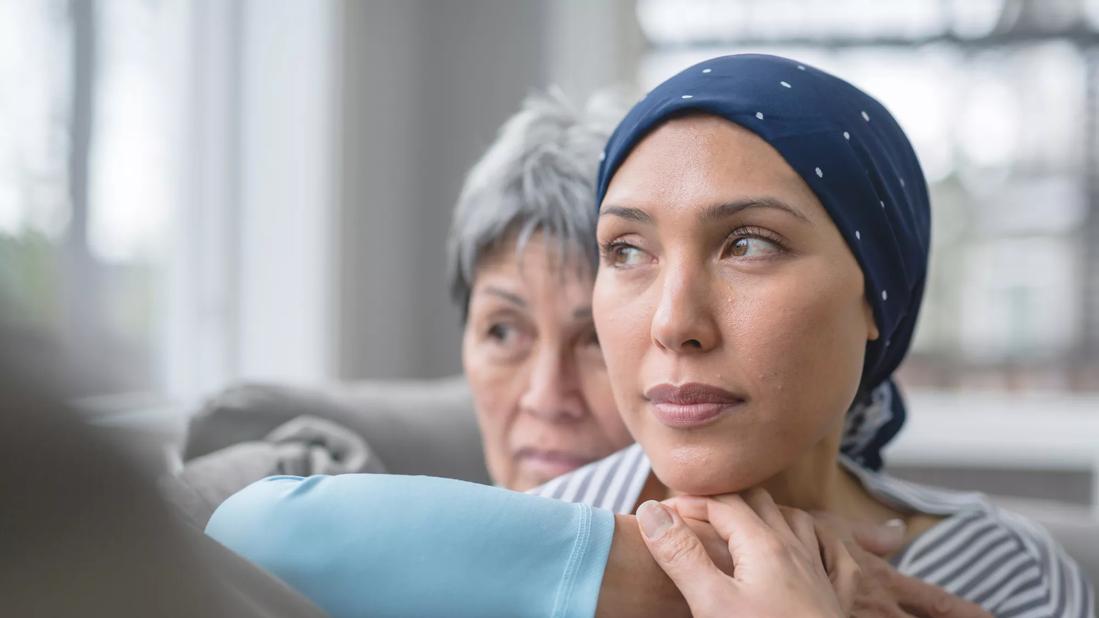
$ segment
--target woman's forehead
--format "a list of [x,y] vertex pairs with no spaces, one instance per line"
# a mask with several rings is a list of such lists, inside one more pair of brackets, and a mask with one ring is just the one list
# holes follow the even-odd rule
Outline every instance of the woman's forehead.
[[594,274],[581,250],[552,241],[545,243],[540,234],[533,237],[518,251],[514,242],[504,247],[498,247],[477,265],[471,300],[475,305],[480,300],[498,299],[523,310],[532,311],[544,306],[559,306],[569,310],[589,307]]
[[693,148],[698,151],[719,154],[724,160],[747,161],[763,158],[762,163],[782,164],[791,174],[797,174],[785,162],[777,151],[766,141],[747,128],[723,118],[709,114],[695,113],[669,119],[656,127],[637,143],[626,162],[639,150],[675,149]]
[[623,163],[609,185],[602,207],[651,208],[665,209],[690,205],[710,210],[724,204],[755,201],[787,204],[806,219],[827,216],[816,197],[804,181],[772,146],[750,131],[734,123],[712,115],[694,114],[665,122],[640,141]]
[[539,280],[547,274],[587,283],[594,277],[584,249],[569,241],[565,241],[541,231],[536,231],[523,240],[516,234],[510,234],[483,253],[475,268],[474,277],[474,289],[479,281],[487,277],[518,278],[529,281],[532,275]]

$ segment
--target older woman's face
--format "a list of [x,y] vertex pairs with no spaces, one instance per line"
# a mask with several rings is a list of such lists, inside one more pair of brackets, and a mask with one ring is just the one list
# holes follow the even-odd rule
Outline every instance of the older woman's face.
[[541,235],[536,233],[517,256],[513,244],[506,244],[484,258],[477,268],[463,340],[463,363],[478,415],[489,472],[498,484],[517,490],[526,490],[611,453],[632,442],[615,408],[591,314],[592,276],[577,254],[560,258],[555,243],[548,249]]
[[760,484],[824,451],[835,455],[844,414],[857,391],[867,339],[878,337],[858,264],[812,191],[771,146],[745,129],[713,116],[692,116],[669,121],[644,138],[615,174],[602,205],[597,234],[602,256],[593,296],[593,312],[617,403],[628,428],[649,455],[658,478],[675,491],[698,494],[737,491]]

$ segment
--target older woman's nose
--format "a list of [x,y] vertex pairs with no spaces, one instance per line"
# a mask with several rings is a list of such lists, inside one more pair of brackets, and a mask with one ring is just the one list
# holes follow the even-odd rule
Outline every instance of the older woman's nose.
[[678,354],[689,354],[709,351],[717,345],[720,335],[714,320],[708,292],[709,285],[704,274],[694,270],[685,268],[667,271],[660,287],[660,297],[652,318],[651,327],[651,338],[659,348]]
[[547,349],[537,354],[530,372],[527,387],[519,402],[520,410],[548,421],[558,422],[571,421],[582,418],[585,413],[584,405],[580,394],[580,385],[576,370],[566,354],[557,350]]

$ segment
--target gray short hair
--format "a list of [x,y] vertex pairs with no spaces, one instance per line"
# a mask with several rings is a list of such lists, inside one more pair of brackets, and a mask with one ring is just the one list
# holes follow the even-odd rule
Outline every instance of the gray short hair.
[[516,251],[521,252],[530,237],[539,230],[548,238],[555,238],[561,255],[570,249],[579,250],[593,268],[598,258],[595,236],[596,211],[595,196],[595,179],[605,143],[626,109],[627,94],[620,90],[597,92],[582,111],[570,103],[559,90],[552,90],[548,93],[531,95],[523,103],[521,109],[502,126],[496,140],[468,174],[455,209],[447,247],[452,297],[461,305],[465,319],[477,265],[484,256],[514,238]]

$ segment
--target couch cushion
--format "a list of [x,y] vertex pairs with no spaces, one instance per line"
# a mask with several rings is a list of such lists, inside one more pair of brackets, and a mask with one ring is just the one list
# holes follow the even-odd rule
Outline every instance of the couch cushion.
[[260,439],[277,426],[301,415],[309,415],[327,419],[352,430],[364,438],[388,472],[400,474],[424,474],[487,483],[489,478],[483,459],[480,438],[469,392],[463,376],[438,380],[362,382],[319,388],[306,388],[264,384],[244,384],[231,387],[214,397],[191,419],[184,454],[187,460],[242,442]]

